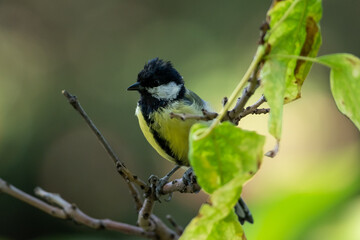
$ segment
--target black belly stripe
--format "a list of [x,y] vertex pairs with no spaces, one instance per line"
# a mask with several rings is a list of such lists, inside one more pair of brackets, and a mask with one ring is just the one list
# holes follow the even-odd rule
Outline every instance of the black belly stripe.
[[152,133],[154,137],[154,138],[159,145],[166,153],[168,155],[174,159],[176,163],[176,164],[180,165],[184,165],[183,162],[178,159],[173,152],[170,147],[168,141],[167,141],[161,137],[159,133],[155,130],[149,126]]
[[[168,155],[173,158],[178,165],[188,165],[180,160],[174,153],[171,149],[170,146],[169,142],[162,137],[152,126],[154,123],[153,119],[149,118],[150,114],[156,111],[161,111],[161,108],[163,108],[168,105],[170,101],[166,101],[157,99],[152,97],[153,96],[141,96],[141,98],[139,102],[138,103],[139,105],[144,118],[155,140],[158,144],[165,152]],[[180,99],[184,96],[186,90],[184,86],[179,93],[178,97],[175,99],[171,101],[174,101]]]
[[149,116],[153,111],[159,110],[159,108],[164,107],[167,103],[153,99],[151,103],[158,103],[154,105],[157,107],[152,106],[153,104],[146,103],[144,100],[140,100],[139,103],[140,109],[149,129],[153,135],[154,138],[158,145],[164,150],[166,154],[173,158],[178,165],[184,165],[181,160],[179,160],[171,149],[168,141],[161,137],[160,134],[151,126],[155,123],[154,122]]

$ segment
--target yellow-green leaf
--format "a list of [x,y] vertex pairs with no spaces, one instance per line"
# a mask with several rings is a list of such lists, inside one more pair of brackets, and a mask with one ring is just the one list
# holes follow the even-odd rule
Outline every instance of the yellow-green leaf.
[[246,239],[242,228],[234,211],[234,206],[239,200],[243,184],[258,170],[262,157],[262,151],[265,140],[264,136],[258,135],[257,133],[243,130],[228,122],[224,122],[216,126],[206,137],[198,139],[199,134],[209,127],[203,124],[196,124],[192,127],[190,135],[190,145],[189,158],[200,185],[206,192],[211,193],[209,204],[203,204],[199,212],[198,216],[194,218],[185,230],[181,238],[182,240],[195,239],[201,240],[224,239]]
[[281,123],[282,119],[284,98],[285,88],[284,80],[286,77],[286,63],[279,61],[267,61],[262,70],[262,78],[265,85],[264,90],[264,95],[266,96],[269,106],[271,110],[269,120],[268,129],[271,135],[280,140],[282,125]]
[[255,132],[247,131],[241,129],[228,122],[224,122],[215,127],[207,137],[200,139],[196,138],[198,131],[204,131],[209,126],[200,124],[196,124],[192,127],[190,137],[190,142],[189,159],[200,185],[206,192],[211,193],[231,180],[238,175],[248,175],[249,177],[256,172],[261,162],[263,145],[265,140],[264,136],[259,135]]
[[333,55],[328,55],[317,58],[319,62],[328,66],[331,68],[330,79],[331,86],[331,90],[337,106],[339,110],[351,120],[360,131],[360,59],[353,55],[349,54],[331,54]]
[[319,23],[322,13],[321,0],[282,0],[284,1],[275,0],[268,14],[270,29],[265,37],[265,45],[267,49],[267,58],[265,62],[261,73],[262,83],[264,89],[264,93],[271,109],[269,123],[269,130],[272,135],[279,140],[281,135],[282,117],[282,112],[283,104],[298,99],[301,95],[301,89],[303,82],[311,68],[312,62],[302,60],[293,58],[282,58],[281,55],[286,55],[310,57],[315,57],[321,44],[321,39]]
[[248,177],[239,175],[213,193],[210,200],[210,204],[203,204],[199,212],[198,216],[194,218],[186,228],[180,240],[190,240],[194,239],[201,240],[211,240],[234,239],[244,239],[244,235],[242,227],[234,211],[234,206],[240,197],[242,186]]

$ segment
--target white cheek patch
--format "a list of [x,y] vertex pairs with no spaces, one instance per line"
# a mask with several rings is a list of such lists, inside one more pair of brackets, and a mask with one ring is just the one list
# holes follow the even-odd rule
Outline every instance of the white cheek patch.
[[160,100],[160,99],[167,100],[171,100],[176,99],[181,89],[181,85],[177,85],[176,83],[172,82],[170,82],[170,83],[151,88],[146,88],[147,91],[154,97]]

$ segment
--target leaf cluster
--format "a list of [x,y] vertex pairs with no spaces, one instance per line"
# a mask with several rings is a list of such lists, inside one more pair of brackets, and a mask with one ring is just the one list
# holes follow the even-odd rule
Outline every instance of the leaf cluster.
[[[283,106],[301,97],[301,88],[310,70],[313,63],[318,63],[331,69],[330,77],[331,89],[336,104],[340,111],[345,115],[360,129],[360,59],[350,54],[334,54],[316,57],[321,44],[321,33],[319,24],[322,14],[322,7],[321,0],[274,0],[266,16],[266,21],[261,28],[262,32],[258,48],[252,63],[242,79],[210,127],[198,124],[194,125],[191,131],[189,156],[200,185],[210,196],[210,203],[202,206],[197,217],[193,219],[186,229],[181,239],[244,239],[245,235],[234,214],[233,208],[240,196],[243,184],[253,176],[259,168],[262,160],[265,138],[257,133],[245,131],[228,122],[222,122],[232,104],[246,84],[250,76],[258,77],[262,83],[259,89],[265,97],[270,107],[270,114],[268,126],[268,131],[279,143],[281,138]],[[267,156],[275,156],[278,149],[278,144],[276,148]]]

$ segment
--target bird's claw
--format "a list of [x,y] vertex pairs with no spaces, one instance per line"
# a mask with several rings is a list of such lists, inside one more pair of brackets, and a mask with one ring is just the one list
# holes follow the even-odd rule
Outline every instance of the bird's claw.
[[[185,186],[189,186],[192,189],[194,189],[194,184],[197,184],[197,179],[195,174],[194,173],[192,168],[189,168],[184,174],[182,178],[183,182],[184,182]],[[199,192],[199,190],[194,190],[195,193]]]
[[[165,185],[167,184],[170,177],[166,175],[165,177],[161,178],[155,175],[151,175],[148,180],[150,184],[150,188],[152,189],[153,195],[155,199],[156,200],[160,202],[161,202],[160,197],[164,194],[162,190]],[[170,201],[172,197],[172,194],[169,194],[169,197],[164,201]]]

